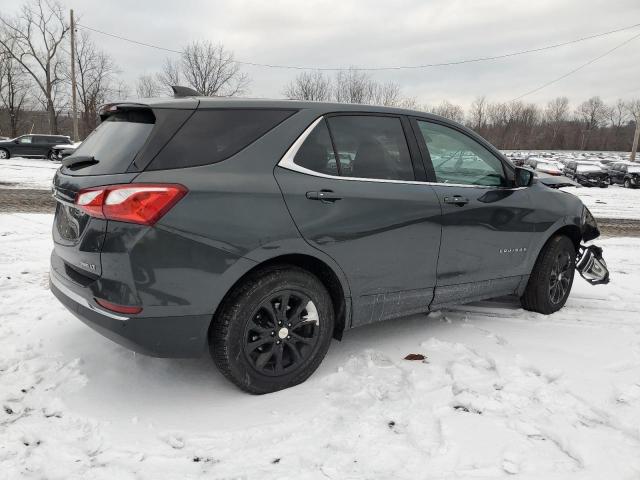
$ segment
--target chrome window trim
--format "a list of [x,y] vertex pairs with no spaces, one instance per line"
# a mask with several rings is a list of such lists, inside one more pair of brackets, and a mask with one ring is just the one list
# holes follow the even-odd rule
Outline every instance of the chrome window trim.
[[294,159],[298,151],[304,142],[318,124],[324,120],[324,116],[320,116],[305,129],[302,133],[285,153],[277,165],[288,170],[312,176],[336,180],[381,183],[420,185],[434,185],[451,187],[474,188],[509,190],[518,190],[528,187],[506,187],[464,184],[442,183],[438,182],[397,180],[387,179],[377,179],[357,177],[352,177],[332,175],[326,174],[308,169],[295,163]]

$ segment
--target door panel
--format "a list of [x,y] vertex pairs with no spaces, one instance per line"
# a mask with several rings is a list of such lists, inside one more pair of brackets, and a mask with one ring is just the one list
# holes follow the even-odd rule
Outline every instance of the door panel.
[[442,205],[442,243],[437,272],[437,286],[448,286],[483,282],[479,291],[467,288],[450,290],[453,295],[461,295],[467,290],[466,298],[473,298],[485,291],[494,288],[494,283],[486,281],[502,278],[517,277],[528,273],[526,260],[534,229],[531,217],[532,207],[527,188],[514,188],[503,161],[485,145],[463,129],[438,122],[414,119],[413,126],[426,163],[426,168],[432,177],[433,187]]
[[[298,228],[307,242],[334,258],[348,278],[353,297],[354,309],[353,326],[429,309],[436,280],[436,269],[440,240],[440,206],[433,189],[427,184],[396,183],[339,179],[314,176],[278,167],[274,173],[283,193],[285,201]],[[309,199],[306,192],[323,192],[332,195],[333,200]]]
[[[526,260],[534,229],[530,217],[533,211],[527,189],[514,189],[467,187],[440,185],[432,185],[442,204],[442,244],[438,266],[438,285],[452,285],[528,274]],[[450,199],[457,196],[469,202],[462,204],[445,203],[445,199]]]

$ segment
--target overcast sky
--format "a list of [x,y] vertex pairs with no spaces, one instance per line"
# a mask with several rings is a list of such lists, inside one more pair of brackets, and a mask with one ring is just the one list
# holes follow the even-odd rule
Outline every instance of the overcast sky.
[[[222,43],[235,53],[237,59],[261,63],[326,66],[374,66],[422,64],[501,54],[543,46],[640,23],[640,0],[388,0],[384,1],[314,0],[223,1],[163,0],[64,0],[63,4],[73,9],[85,25],[141,41],[176,49],[193,40],[206,39]],[[484,94],[491,100],[509,100],[564,74],[640,32],[638,28],[548,51],[493,61],[455,66],[373,73],[374,79],[399,83],[405,96],[415,96],[420,103],[436,104],[445,99],[467,106],[476,96]],[[606,101],[640,96],[640,38],[579,72],[526,98],[539,103],[564,94],[575,104],[590,96],[599,95]],[[140,74],[158,72],[167,53],[93,33],[94,40],[115,59],[125,80],[132,85]],[[250,97],[281,97],[282,87],[296,75],[295,71],[248,67],[243,70],[251,77]],[[16,10],[22,0],[2,0],[2,11]]]

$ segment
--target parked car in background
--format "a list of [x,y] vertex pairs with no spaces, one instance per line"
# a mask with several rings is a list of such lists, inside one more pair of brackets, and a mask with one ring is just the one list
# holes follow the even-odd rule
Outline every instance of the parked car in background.
[[546,158],[533,157],[526,160],[525,165],[526,165],[539,172],[551,175],[557,176],[561,175],[564,167],[560,162],[555,161],[546,159]]
[[613,164],[609,172],[610,184],[620,184],[627,188],[637,188],[640,184],[640,164],[628,162],[620,162]]
[[52,159],[53,152],[52,148],[57,145],[63,144],[72,145],[71,137],[59,135],[52,135],[30,134],[20,136],[14,139],[0,141],[0,159],[7,159],[11,157],[42,157]]
[[51,292],[75,315],[98,332],[138,352],[165,357],[193,357],[209,351],[223,375],[250,393],[267,393],[302,383],[319,366],[332,341],[347,329],[461,303],[510,294],[520,296],[523,308],[549,315],[565,306],[576,270],[593,283],[607,283],[608,273],[599,249],[580,245],[599,236],[595,218],[576,196],[552,188],[530,170],[513,166],[495,147],[461,124],[427,113],[396,108],[314,102],[188,97],[109,104],[101,113],[102,121],[74,154],[64,159],[54,178],[55,214],[50,274]]
[[56,145],[51,148],[52,153],[49,157],[50,160],[55,161],[60,161],[70,155],[74,153],[76,149],[80,146],[81,142],[76,142],[70,145],[66,144]]
[[572,161],[567,163],[564,170],[564,175],[579,184],[587,187],[596,186],[603,188],[609,187],[609,176],[607,172],[596,163],[584,161]]

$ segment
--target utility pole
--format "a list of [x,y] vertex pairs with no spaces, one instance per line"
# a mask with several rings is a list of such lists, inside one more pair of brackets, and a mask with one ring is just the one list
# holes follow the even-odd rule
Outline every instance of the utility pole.
[[636,125],[634,137],[630,159],[631,162],[635,162],[637,150],[638,150],[638,145],[640,137],[640,115],[636,120]]
[[72,95],[73,124],[73,138],[75,142],[79,140],[78,125],[77,96],[75,66],[75,29],[74,12],[72,8],[70,11],[70,34],[71,46],[70,50],[71,54],[71,73]]

